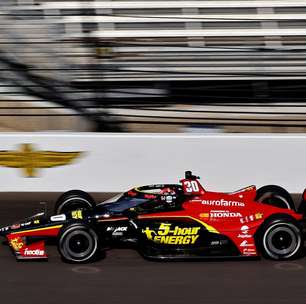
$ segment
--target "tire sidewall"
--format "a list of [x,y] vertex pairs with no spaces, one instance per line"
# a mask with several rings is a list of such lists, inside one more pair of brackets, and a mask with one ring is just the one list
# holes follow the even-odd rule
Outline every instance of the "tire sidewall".
[[[262,194],[262,199],[261,203],[265,204],[269,204],[263,201],[268,198],[275,198],[284,203],[285,206],[286,204],[286,207],[276,206],[279,208],[289,209],[289,210],[293,208],[288,200],[288,199],[281,195],[277,193],[272,192],[268,192],[263,195]],[[272,205],[275,206],[277,205]]]
[[[91,261],[96,255],[98,250],[99,240],[97,235],[93,229],[84,225],[80,224],[73,224],[73,225],[65,227],[60,236],[58,242],[58,249],[63,259],[68,262],[73,263],[85,263]],[[80,230],[84,236],[84,234],[91,238],[92,244],[93,244],[89,254],[82,258],[76,258],[70,255],[68,250],[67,249],[68,244],[65,244],[69,235],[70,234],[77,231]]]
[[295,210],[295,205],[293,200],[289,192],[283,188],[279,186],[275,185],[269,185],[261,187],[257,190],[257,194],[255,199],[257,202],[269,205],[271,205],[267,202],[262,201],[267,199],[275,197],[275,199],[277,199],[283,202],[286,206],[286,207],[279,206],[272,204],[270,204],[274,206],[280,208]]
[[[272,223],[267,227],[263,234],[262,239],[262,247],[266,256],[271,259],[278,260],[294,259],[295,258],[299,255],[302,247],[302,234],[300,230],[294,223],[290,222],[285,222],[281,221],[283,222],[278,222]],[[294,234],[297,240],[296,245],[294,250],[286,255],[280,255],[274,252],[272,252],[271,248],[267,243],[268,237],[270,233],[273,233],[273,230],[278,227],[285,227],[290,229]]]
[[[69,206],[69,202],[70,204],[74,201],[80,201],[83,205],[87,205],[88,207],[88,209],[92,209],[93,207],[92,201],[91,203],[90,200],[80,195],[72,195],[70,196],[69,196],[62,201],[58,202],[55,209],[55,214],[62,214],[63,212],[63,208]],[[82,207],[78,207],[75,209],[82,209]]]

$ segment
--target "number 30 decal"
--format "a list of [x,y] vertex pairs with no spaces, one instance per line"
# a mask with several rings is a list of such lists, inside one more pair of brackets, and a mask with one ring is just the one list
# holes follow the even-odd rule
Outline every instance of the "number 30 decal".
[[186,192],[190,193],[195,192],[199,192],[199,187],[197,182],[195,181],[188,181],[188,180],[184,182],[184,187],[185,185]]

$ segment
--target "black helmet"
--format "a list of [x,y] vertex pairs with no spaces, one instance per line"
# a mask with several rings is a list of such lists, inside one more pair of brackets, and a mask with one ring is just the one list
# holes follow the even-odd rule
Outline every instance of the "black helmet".
[[173,208],[177,206],[178,196],[175,190],[170,188],[167,188],[163,189],[161,194],[160,197],[161,202],[167,207],[169,208]]

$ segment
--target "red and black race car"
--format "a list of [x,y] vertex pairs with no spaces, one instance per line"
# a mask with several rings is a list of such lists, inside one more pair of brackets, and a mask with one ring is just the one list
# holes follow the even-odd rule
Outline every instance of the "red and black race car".
[[78,263],[89,262],[97,258],[108,249],[119,246],[131,246],[139,251],[145,258],[164,259],[257,257],[261,255],[275,260],[296,258],[302,255],[303,247],[302,224],[303,215],[289,208],[280,208],[288,205],[276,207],[271,204],[255,201],[258,194],[255,187],[251,186],[232,193],[207,192],[201,185],[198,177],[187,171],[180,184],[163,184],[138,187],[95,206],[89,195],[72,192],[63,195],[56,205],[56,211],[61,213],[49,217],[39,214],[19,223],[0,229],[0,234],[5,237],[18,259],[47,259],[45,242],[50,239],[56,240],[61,257],[66,261]]

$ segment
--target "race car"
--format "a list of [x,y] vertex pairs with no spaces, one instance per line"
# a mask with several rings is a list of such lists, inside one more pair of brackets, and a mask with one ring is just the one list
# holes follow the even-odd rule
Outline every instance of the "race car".
[[[296,210],[294,202],[290,194],[283,188],[277,185],[267,185],[258,189],[254,186],[249,186],[235,192],[242,192],[245,190],[252,190],[252,194],[248,191],[248,194],[251,194],[253,200],[266,204],[282,208]],[[59,214],[64,213],[68,211],[72,211],[76,209],[83,209],[88,210],[92,209],[96,206],[96,202],[91,195],[83,191],[79,190],[72,190],[66,192],[60,196],[56,202],[55,207],[54,213]],[[184,199],[185,194],[180,185],[176,185],[177,193],[178,196],[183,196],[179,199]],[[208,195],[210,193],[214,194],[216,192],[209,191],[202,186],[201,185],[201,189],[203,189],[203,196]],[[192,173],[190,171],[186,171],[186,175],[192,176]],[[218,194],[227,194],[222,192]]]
[[[86,205],[80,206],[70,204],[59,206],[63,212],[49,217],[43,214],[38,214],[24,221],[0,229],[0,235],[6,238],[15,255],[18,260],[24,260],[47,259],[46,241],[55,240],[57,244],[59,253],[64,261],[75,263],[83,263],[97,260],[108,250],[115,247],[131,247],[137,249],[142,256],[152,259],[240,258],[252,258],[262,256],[277,260],[285,260],[300,257],[303,252],[303,246],[302,225],[303,215],[291,209],[277,207],[256,201],[256,188],[251,186],[232,193],[225,193],[207,192],[201,185],[198,177],[187,171],[180,184],[167,184],[151,185],[134,188],[109,200],[94,206]],[[79,207],[73,210],[68,209],[74,207]]]

